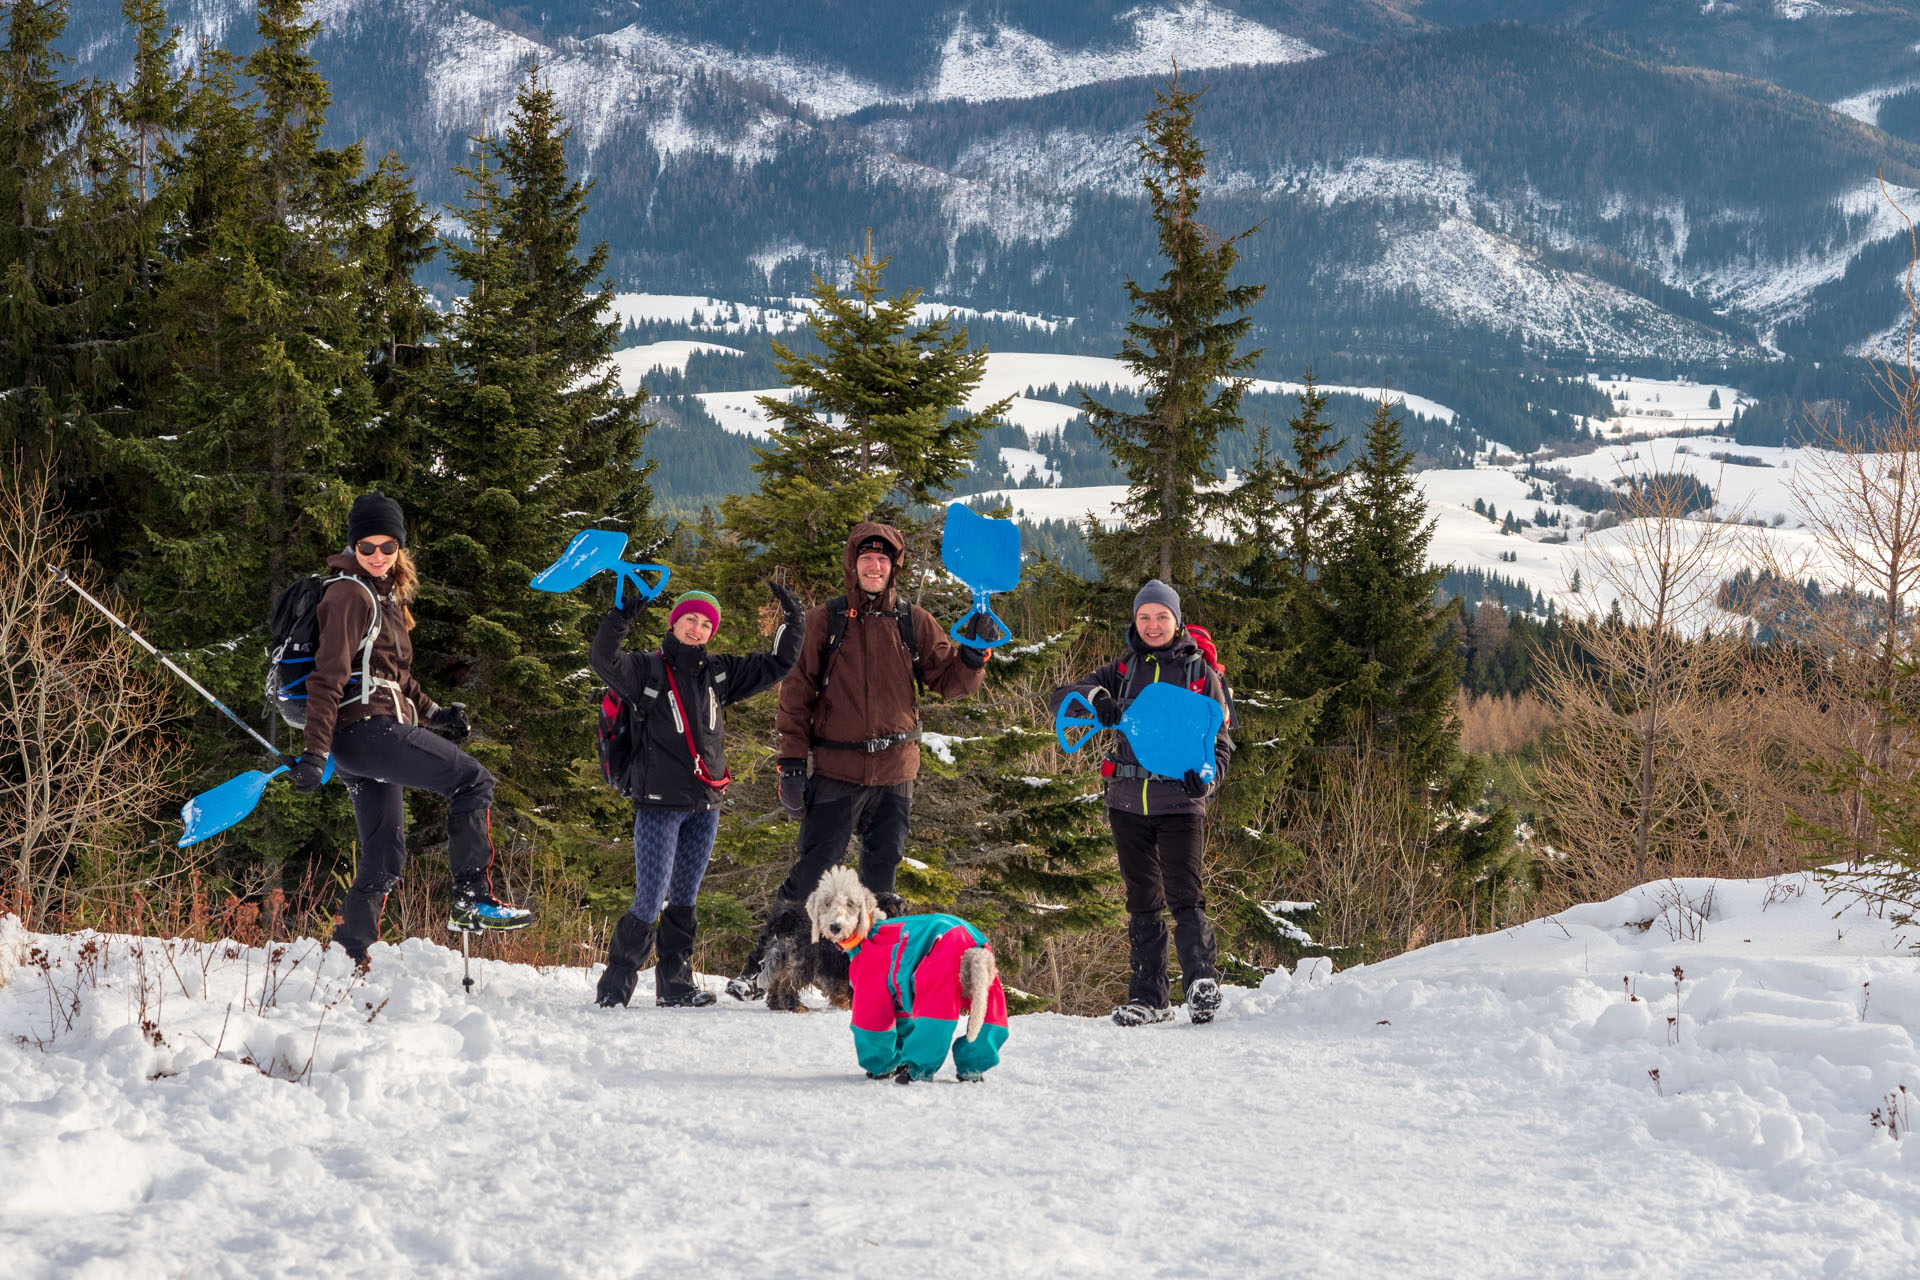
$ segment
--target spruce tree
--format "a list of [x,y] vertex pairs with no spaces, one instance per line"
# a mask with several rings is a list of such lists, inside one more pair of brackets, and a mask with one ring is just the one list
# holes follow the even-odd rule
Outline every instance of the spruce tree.
[[987,351],[968,345],[967,330],[943,316],[917,328],[913,322],[921,290],[910,288],[889,299],[882,278],[890,259],[874,259],[870,238],[863,253],[848,256],[853,275],[847,293],[815,276],[810,330],[821,351],[803,355],[776,340],[772,345],[781,377],[797,389],[791,398],[762,397],[759,404],[772,422],[772,446],[759,452],[757,492],[726,499],[722,509],[723,525],[736,541],[729,572],[738,587],[755,578],[779,574],[801,594],[817,601],[843,588],[842,547],[851,525],[870,518],[905,526],[910,546],[923,555],[930,541],[925,528],[911,524],[911,510],[931,503],[971,466],[979,435],[1011,403],[1011,396],[975,414],[959,411],[985,374]]
[[367,341],[360,305],[363,269],[355,251],[368,213],[360,149],[321,146],[330,93],[309,52],[318,24],[304,23],[301,0],[262,0],[256,15],[260,44],[244,63],[251,93],[242,98],[230,55],[207,50],[186,107],[192,138],[167,168],[178,188],[168,267],[153,306],[173,354],[174,379],[165,403],[172,438],[137,441],[137,460],[151,478],[146,557],[138,572],[139,594],[168,625],[169,640],[196,644],[256,629],[271,595],[296,575],[314,572],[337,545],[357,482],[354,443],[374,408],[362,360]]
[[1226,509],[1229,499],[1213,491],[1217,441],[1222,432],[1240,427],[1240,401],[1261,352],[1238,350],[1252,322],[1242,313],[1264,294],[1264,285],[1228,285],[1242,240],[1257,228],[1223,239],[1198,220],[1206,153],[1194,134],[1194,107],[1201,93],[1182,89],[1177,74],[1155,94],[1159,105],[1145,117],[1145,136],[1136,143],[1165,269],[1155,289],[1125,282],[1134,312],[1118,357],[1145,383],[1144,410],[1136,413],[1111,408],[1083,395],[1082,404],[1092,430],[1128,477],[1129,493],[1116,511],[1116,528],[1089,524],[1089,543],[1107,581],[1128,583],[1154,576],[1170,583],[1198,583],[1222,562],[1221,550],[1206,529],[1208,518]]
[[1303,656],[1317,687],[1327,692],[1316,739],[1323,748],[1351,750],[1362,745],[1399,756],[1415,779],[1440,779],[1452,769],[1457,756],[1458,725],[1452,699],[1460,677],[1460,661],[1446,637],[1458,600],[1436,606],[1435,597],[1446,568],[1427,563],[1434,526],[1410,469],[1414,454],[1404,443],[1397,411],[1383,399],[1368,424],[1364,451],[1336,503],[1333,530],[1319,578],[1321,601],[1314,635]]
[[22,0],[6,9],[6,43],[0,55],[0,294],[0,460],[55,465],[59,497],[68,514],[84,526],[96,553],[116,541],[119,501],[100,437],[127,416],[123,383],[133,340],[130,311],[137,267],[150,249],[153,228],[131,197],[125,148],[112,123],[110,95],[94,83],[65,79],[69,59],[57,48],[67,23],[66,7],[57,0]]
[[187,92],[188,76],[174,72],[173,64],[178,47],[179,28],[170,26],[162,0],[122,0],[121,12],[134,38],[133,70],[127,84],[116,91],[117,118],[131,140],[134,190],[143,206],[157,194],[157,170],[170,151],[171,138],[178,127]]
[[511,831],[570,857],[604,844],[605,791],[584,784],[593,771],[587,643],[603,599],[586,590],[561,595],[530,590],[527,581],[588,524],[629,533],[629,559],[643,559],[663,541],[640,456],[645,427],[641,396],[625,396],[609,359],[618,340],[602,244],[581,256],[578,239],[590,187],[569,176],[565,153],[568,128],[536,66],[523,81],[505,134],[474,137],[471,163],[459,167],[468,198],[451,211],[465,233],[442,244],[453,275],[465,292],[426,366],[407,374],[422,422],[422,443],[393,487],[413,522],[423,577],[415,631],[416,669],[436,698],[468,702],[484,734],[469,746],[498,777],[496,834]]

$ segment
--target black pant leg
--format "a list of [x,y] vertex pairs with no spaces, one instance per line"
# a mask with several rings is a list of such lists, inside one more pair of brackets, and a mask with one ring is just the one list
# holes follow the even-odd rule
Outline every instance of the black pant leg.
[[804,901],[812,892],[827,869],[838,863],[844,855],[859,818],[862,786],[815,774],[807,783],[806,797],[797,844],[797,858],[776,896],[789,901]]
[[876,895],[893,893],[909,827],[912,801],[911,781],[898,784],[868,788],[867,802],[858,822],[861,845],[858,870],[860,881]]
[[1205,908],[1205,896],[1202,878],[1202,865],[1204,849],[1204,815],[1200,813],[1177,813],[1152,819],[1158,852],[1157,863],[1167,908],[1176,914],[1189,908]]
[[1123,878],[1127,910],[1131,914],[1156,913],[1166,906],[1155,819],[1109,808],[1108,815],[1115,842],[1118,865]]
[[1127,1000],[1153,1008],[1166,1008],[1170,1002],[1167,962],[1168,932],[1166,922],[1158,911],[1130,915],[1128,929],[1130,980]]
[[355,877],[342,902],[342,922],[333,937],[355,960],[364,958],[370,945],[379,937],[379,920],[386,896],[399,883],[406,860],[403,790],[399,785],[350,775],[343,779],[353,806],[360,850]]
[[337,733],[334,746],[338,766],[345,772],[402,788],[428,790],[449,798],[449,860],[455,884],[488,888],[488,871],[494,858],[490,835],[490,809],[495,780],[484,766],[449,741],[420,726],[403,724],[392,717],[376,716],[358,722]]
[[1204,813],[1182,813],[1160,817],[1158,836],[1162,875],[1173,926],[1173,945],[1178,958],[1185,987],[1202,978],[1218,979],[1216,934],[1206,914],[1202,866],[1204,847]]

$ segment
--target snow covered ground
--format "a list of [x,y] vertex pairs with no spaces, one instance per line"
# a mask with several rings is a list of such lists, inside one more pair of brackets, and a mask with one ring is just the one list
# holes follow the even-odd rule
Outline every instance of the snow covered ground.
[[[276,965],[261,951],[110,937],[36,937],[0,921],[0,1208],[0,1273],[16,1279],[129,1275],[1068,1275],[1895,1277],[1909,1275],[1920,1236],[1920,1147],[1876,1124],[1920,1088],[1920,975],[1906,935],[1855,908],[1839,914],[1799,875],[1774,882],[1683,881],[1328,977],[1320,961],[1230,994],[1217,1024],[1122,1030],[1104,1021],[1042,1015],[1015,1018],[1003,1063],[982,1085],[870,1083],[855,1067],[846,1014],[773,1015],[759,1006],[603,1011],[590,1005],[592,971],[481,964],[471,1000],[460,994],[458,954],[422,940],[375,948],[373,974],[356,982],[342,957],[296,942]],[[161,1044],[138,1027],[143,1003]]]

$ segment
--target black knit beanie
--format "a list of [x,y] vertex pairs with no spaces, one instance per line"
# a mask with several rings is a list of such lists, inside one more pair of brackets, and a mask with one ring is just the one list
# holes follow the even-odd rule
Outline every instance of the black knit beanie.
[[408,544],[402,509],[398,502],[377,491],[362,494],[355,500],[350,511],[348,526],[348,540],[350,546],[370,537],[387,536],[393,538],[403,547]]

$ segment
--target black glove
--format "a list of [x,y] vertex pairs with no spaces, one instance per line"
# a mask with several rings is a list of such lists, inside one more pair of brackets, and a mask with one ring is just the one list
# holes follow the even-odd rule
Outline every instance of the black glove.
[[454,703],[437,707],[428,717],[426,723],[428,727],[445,734],[451,741],[458,742],[465,740],[471,732],[471,726],[464,703]]
[[768,586],[778,602],[787,619],[791,621],[802,616],[804,612],[797,599],[787,587],[772,579],[768,579]]
[[621,603],[613,609],[630,628],[644,612],[651,602],[648,597],[637,589],[628,589]]
[[1101,727],[1110,729],[1120,723],[1122,712],[1117,700],[1111,692],[1104,688],[1096,688],[1090,696],[1095,716]]
[[807,776],[805,760],[788,758],[780,760],[778,792],[780,802],[789,819],[798,820],[804,812]]
[[[990,642],[1000,638],[1000,629],[983,613],[976,613],[961,631],[961,635],[971,639]],[[962,645],[960,649],[960,656],[963,663],[971,669],[978,670],[985,666],[990,655],[988,650]]]
[[321,788],[326,756],[315,752],[306,752],[288,769],[287,778],[294,791],[301,794],[312,794]]
[[1182,776],[1178,784],[1189,797],[1200,798],[1206,795],[1209,785],[1196,770],[1189,769]]

